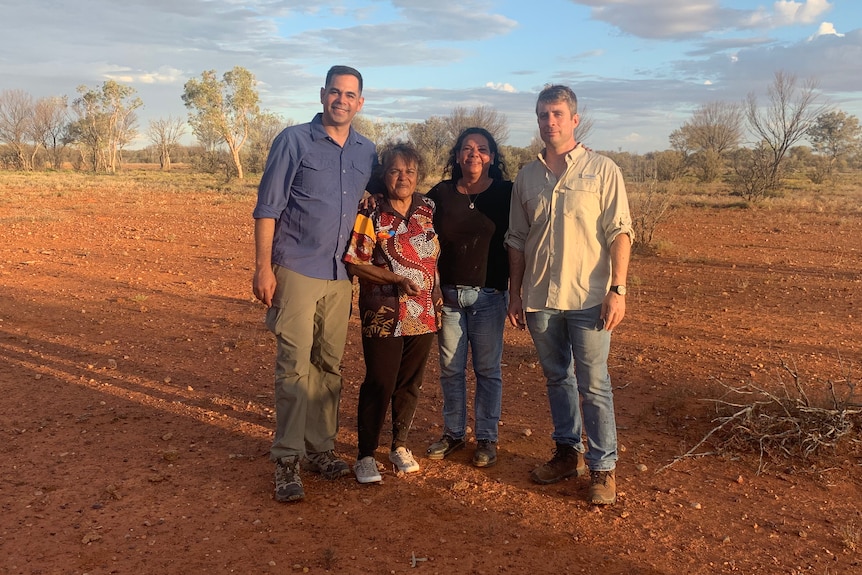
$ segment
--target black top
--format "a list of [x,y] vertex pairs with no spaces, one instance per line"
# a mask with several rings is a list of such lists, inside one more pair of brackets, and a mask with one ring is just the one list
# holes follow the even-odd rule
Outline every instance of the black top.
[[[495,181],[483,192],[469,196],[459,193],[454,180],[444,180],[426,194],[435,202],[434,226],[439,238],[441,249],[438,266],[442,284],[476,286],[507,290],[509,276],[508,257],[504,239],[508,226],[512,187],[512,181]],[[469,209],[472,200],[475,209]]]

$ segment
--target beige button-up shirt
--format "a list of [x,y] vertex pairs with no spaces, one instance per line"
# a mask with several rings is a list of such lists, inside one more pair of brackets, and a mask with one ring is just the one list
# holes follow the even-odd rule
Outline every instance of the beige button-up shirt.
[[525,311],[536,311],[545,309],[580,310],[600,305],[609,289],[611,277],[610,245],[619,234],[627,234],[632,240],[634,236],[625,187],[620,168],[608,158],[578,146],[566,155],[567,168],[559,181],[541,156],[521,169],[514,182],[509,227],[506,237],[506,245],[524,253],[526,266],[522,286],[522,299]]

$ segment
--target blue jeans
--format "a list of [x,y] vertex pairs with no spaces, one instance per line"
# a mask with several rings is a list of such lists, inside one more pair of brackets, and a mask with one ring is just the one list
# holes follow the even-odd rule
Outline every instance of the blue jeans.
[[502,399],[502,371],[503,331],[505,324],[508,301],[508,292],[494,289],[463,286],[443,285],[442,327],[438,332],[438,342],[442,392],[444,401],[443,409],[444,433],[456,438],[463,438],[466,433],[466,376],[468,344],[472,351],[472,361],[476,379],[476,389],[474,407],[476,440],[497,441]]
[[607,364],[610,346],[610,333],[599,326],[601,305],[584,310],[545,310],[526,313],[527,324],[534,342],[547,382],[547,390],[554,430],[552,437],[555,443],[571,445],[581,452],[585,451],[582,439],[583,429],[586,428],[589,448],[584,455],[590,469],[596,471],[609,471],[615,468],[618,455],[612,388]]

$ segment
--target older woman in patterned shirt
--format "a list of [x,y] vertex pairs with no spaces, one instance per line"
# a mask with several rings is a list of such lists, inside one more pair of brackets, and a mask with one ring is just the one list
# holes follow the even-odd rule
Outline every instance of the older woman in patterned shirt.
[[366,375],[360,389],[358,412],[358,457],[354,470],[359,483],[380,482],[381,478],[374,455],[389,406],[392,412],[392,438],[389,459],[399,471],[407,473],[418,471],[420,467],[406,446],[407,435],[412,423],[427,360],[439,323],[442,300],[437,280],[436,267],[440,246],[433,225],[434,203],[416,191],[417,183],[423,179],[423,163],[420,154],[410,145],[398,144],[382,153],[380,167],[382,181],[386,192],[374,207],[360,208],[344,260],[350,273],[359,277],[359,304]]

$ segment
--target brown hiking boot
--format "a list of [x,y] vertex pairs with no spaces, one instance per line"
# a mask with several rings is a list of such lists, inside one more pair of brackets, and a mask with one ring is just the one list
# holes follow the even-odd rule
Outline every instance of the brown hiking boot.
[[571,445],[557,444],[554,455],[550,461],[534,469],[530,475],[531,480],[540,484],[550,484],[558,482],[570,476],[580,476],[585,475],[587,470],[583,454],[579,452]]
[[614,504],[616,500],[615,477],[615,470],[605,471],[596,471],[590,470],[591,479],[590,490],[590,502],[594,505],[610,505]]

